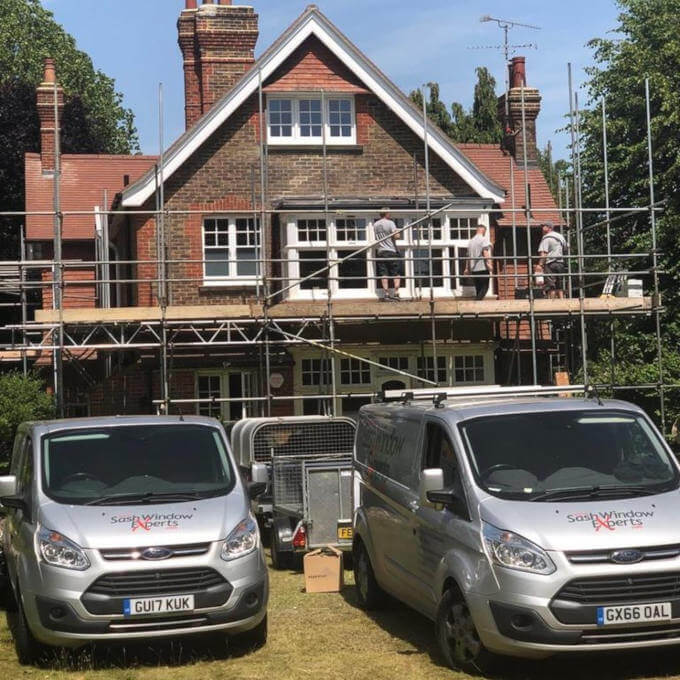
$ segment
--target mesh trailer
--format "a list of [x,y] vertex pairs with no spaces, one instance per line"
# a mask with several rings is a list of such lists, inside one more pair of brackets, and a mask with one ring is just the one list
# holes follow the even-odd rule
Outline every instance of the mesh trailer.
[[340,548],[350,549],[352,541],[351,473],[355,428],[355,422],[349,418],[317,416],[249,418],[237,422],[231,432],[232,449],[245,478],[267,481],[267,490],[255,503],[254,511],[265,525],[272,526],[272,560],[275,567],[284,567],[294,554],[330,544]]

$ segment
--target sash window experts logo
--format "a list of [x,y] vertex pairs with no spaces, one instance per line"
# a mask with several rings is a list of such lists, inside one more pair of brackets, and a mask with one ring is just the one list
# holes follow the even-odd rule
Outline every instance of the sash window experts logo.
[[573,524],[584,524],[592,526],[596,532],[605,531],[613,531],[623,528],[641,529],[645,526],[645,522],[654,517],[654,510],[629,510],[625,511],[615,511],[593,512],[573,513],[566,516],[568,523]]
[[110,518],[111,525],[127,525],[132,532],[141,531],[151,531],[154,529],[165,529],[169,530],[178,529],[182,521],[187,521],[193,519],[193,514],[177,513],[152,513],[143,515],[115,515]]

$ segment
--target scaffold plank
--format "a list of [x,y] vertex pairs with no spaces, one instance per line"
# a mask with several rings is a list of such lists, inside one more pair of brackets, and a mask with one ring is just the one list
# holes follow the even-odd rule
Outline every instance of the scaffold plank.
[[[433,311],[429,301],[404,301],[392,303],[385,303],[374,300],[340,300],[332,303],[332,313],[338,318],[428,318],[432,311],[435,316],[450,316],[490,318],[502,319],[507,316],[524,316],[530,314],[530,301],[526,299],[516,300],[503,300],[491,299],[479,301],[466,299],[435,300]],[[71,308],[63,310],[62,316],[64,324],[114,324],[161,321],[162,315],[159,307],[123,307],[106,309],[90,308]],[[261,319],[264,315],[263,306],[254,303],[245,304],[167,306],[165,316],[166,321],[226,319],[231,320]],[[632,315],[652,312],[652,301],[650,297],[636,298],[585,298],[583,304],[585,313],[591,315],[626,314]],[[321,318],[328,313],[328,304],[324,301],[287,301],[271,306],[267,312],[271,319],[292,319]],[[534,313],[544,317],[580,314],[580,299],[566,299],[538,299],[534,301]],[[59,323],[59,313],[53,310],[36,310],[35,323]]]

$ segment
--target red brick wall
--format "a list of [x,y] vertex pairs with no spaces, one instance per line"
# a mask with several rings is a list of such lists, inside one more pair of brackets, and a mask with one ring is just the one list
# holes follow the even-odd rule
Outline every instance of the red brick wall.
[[264,84],[265,92],[319,91],[320,90],[351,93],[367,93],[368,91],[364,85],[351,71],[313,35],[294,51]]
[[[84,263],[94,261],[94,245],[87,243],[67,243],[62,246],[62,260],[67,261],[63,271],[64,288],[63,293],[63,308],[95,307],[97,303],[97,294],[95,280],[96,276],[95,267]],[[52,267],[40,271],[42,283],[42,309],[52,309],[53,299],[53,289],[51,283],[53,279]],[[43,256],[50,260],[53,256],[52,244],[45,244]],[[72,261],[82,260],[84,264],[82,266]]]

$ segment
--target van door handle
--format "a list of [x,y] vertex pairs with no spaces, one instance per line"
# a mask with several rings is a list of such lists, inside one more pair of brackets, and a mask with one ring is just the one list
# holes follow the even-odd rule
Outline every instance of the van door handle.
[[419,508],[419,504],[417,500],[413,500],[409,502],[408,506],[410,510],[410,511],[416,513]]

